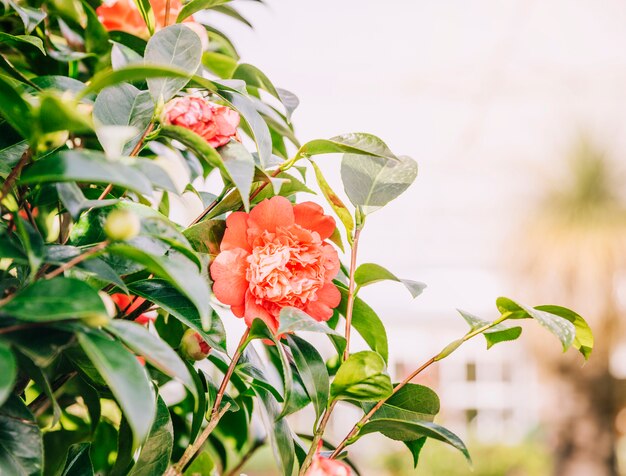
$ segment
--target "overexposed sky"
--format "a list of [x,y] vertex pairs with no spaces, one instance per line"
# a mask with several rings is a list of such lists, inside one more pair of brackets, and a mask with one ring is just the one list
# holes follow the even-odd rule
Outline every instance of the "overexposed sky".
[[[419,162],[420,174],[415,184],[399,199],[371,216],[364,236],[361,255],[363,261],[375,260],[401,275],[428,282],[430,289],[423,298],[430,307],[450,306],[481,307],[492,304],[495,292],[507,284],[492,275],[499,270],[509,241],[541,189],[581,132],[588,132],[600,145],[619,157],[626,146],[626,3],[617,0],[589,1],[415,0],[345,0],[339,1],[267,0],[267,5],[244,1],[233,4],[255,24],[255,31],[248,30],[215,13],[212,20],[232,34],[244,60],[261,68],[278,86],[294,91],[302,101],[293,118],[301,141],[353,131],[371,132],[383,138],[395,152],[412,156]],[[338,156],[318,160],[331,179],[340,189]],[[392,297],[400,296],[391,285]]]

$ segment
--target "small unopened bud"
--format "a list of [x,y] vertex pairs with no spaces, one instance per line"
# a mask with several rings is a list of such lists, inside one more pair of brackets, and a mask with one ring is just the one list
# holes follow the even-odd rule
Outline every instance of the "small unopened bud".
[[101,291],[98,294],[102,300],[107,313],[99,312],[90,313],[82,317],[82,322],[91,327],[99,328],[108,325],[110,321],[116,312],[116,308],[114,303],[110,296],[106,293]]
[[140,218],[134,213],[128,210],[118,209],[109,213],[104,226],[104,230],[108,238],[113,241],[122,241],[129,240],[137,236],[140,231]]
[[181,342],[180,349],[181,353],[185,358],[197,361],[205,359],[209,355],[211,348],[204,340],[197,331],[188,328],[183,335]]

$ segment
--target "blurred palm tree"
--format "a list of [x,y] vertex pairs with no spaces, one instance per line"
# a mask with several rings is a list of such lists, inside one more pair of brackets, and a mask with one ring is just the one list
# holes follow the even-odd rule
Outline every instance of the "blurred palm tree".
[[540,362],[539,369],[546,374],[551,397],[549,418],[555,458],[555,474],[562,476],[617,476],[615,417],[624,404],[623,381],[611,374],[611,357],[617,346],[626,342],[626,319],[620,313],[617,291],[619,278],[623,280],[626,260],[626,201],[623,194],[626,189],[626,182],[621,180],[616,166],[587,140],[582,140],[569,159],[567,175],[549,188],[520,236],[515,254],[524,274],[524,282],[530,282],[532,297],[543,301],[560,302],[575,309],[589,321],[597,338],[591,361],[583,367],[578,356],[551,353],[552,346],[542,345],[541,338],[533,339]]

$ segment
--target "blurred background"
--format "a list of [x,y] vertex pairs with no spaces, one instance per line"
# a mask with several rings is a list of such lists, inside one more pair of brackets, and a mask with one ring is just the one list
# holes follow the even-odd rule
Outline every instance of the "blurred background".
[[[438,421],[465,438],[475,459],[475,476],[598,476],[626,474],[626,3],[622,0],[389,0],[385,2],[370,0],[267,0],[266,5],[242,1],[238,10],[255,25],[252,32],[222,16],[214,18],[236,39],[243,60],[259,66],[277,86],[294,91],[302,102],[293,119],[301,141],[355,131],[376,133],[395,151],[414,157],[421,167],[417,182],[400,198],[369,218],[360,249],[360,262],[376,261],[400,276],[428,283],[427,291],[413,302],[403,288],[386,283],[364,290],[364,297],[386,322],[390,344],[390,373],[398,380],[467,330],[455,307],[491,320],[496,316],[494,299],[502,294],[532,305],[555,303],[574,308],[590,322],[596,334],[596,349],[588,365],[572,352],[562,356],[556,339],[534,326],[526,328],[519,342],[500,344],[487,352],[484,341],[476,340],[422,375],[421,382],[433,386],[441,396],[443,410]],[[373,435],[360,440],[351,453],[364,475],[472,475],[460,454],[429,440],[416,471],[404,446]],[[331,425],[330,440],[342,438],[358,416],[345,407]],[[245,468],[249,476],[272,474],[270,456],[262,453]],[[338,157],[328,156],[317,161],[340,191]],[[311,422],[292,422],[305,432]]]

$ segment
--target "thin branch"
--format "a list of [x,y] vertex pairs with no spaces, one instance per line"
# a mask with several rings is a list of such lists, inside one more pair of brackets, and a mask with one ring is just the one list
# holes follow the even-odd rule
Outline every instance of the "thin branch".
[[19,161],[16,165],[11,171],[4,182],[2,187],[0,190],[0,201],[4,199],[5,197],[10,191],[14,183],[20,174],[22,169],[28,162],[32,157],[32,149],[29,147],[22,155]]
[[343,361],[347,360],[349,356],[351,325],[354,304],[355,292],[355,277],[356,265],[358,246],[361,229],[357,228],[354,234],[354,241],[352,246],[349,279],[348,297],[346,311],[346,325],[345,330],[346,346],[343,355]]
[[44,274],[44,279],[51,279],[59,275],[83,261],[96,254],[101,251],[109,244],[108,241],[104,241],[99,243],[83,253],[75,257],[69,261],[60,266],[53,271],[45,275]]
[[366,414],[360,419],[337,447],[329,458],[335,458],[345,447],[350,441],[357,434],[364,424],[368,422],[373,415],[385,404],[385,402],[411,381],[418,375],[434,363],[446,357],[462,344],[477,335],[481,334],[487,330],[506,320],[508,316],[504,315],[494,321],[471,331],[464,335],[463,338],[456,342],[456,346],[451,348],[449,344],[443,350],[428,360],[414,371],[401,382],[395,386],[391,394],[386,398],[381,400]]
[[299,473],[300,476],[304,475],[310,466],[312,462],[314,456],[317,450],[318,443],[322,438],[331,415],[337,403],[336,399],[331,404],[325,411],[315,432],[313,436],[309,450],[301,466]]

